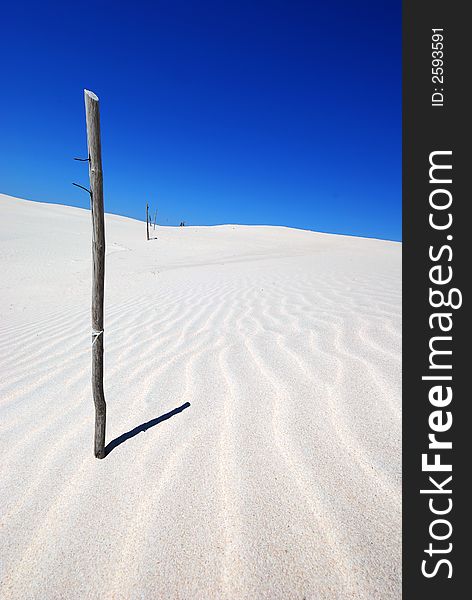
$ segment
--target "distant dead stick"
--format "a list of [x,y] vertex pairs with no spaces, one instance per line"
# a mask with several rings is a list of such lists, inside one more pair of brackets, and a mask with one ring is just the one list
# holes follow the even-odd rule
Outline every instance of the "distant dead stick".
[[105,458],[106,405],[103,387],[103,361],[104,343],[103,326],[105,255],[105,239],[102,166],[101,153],[99,98],[92,92],[84,89],[87,134],[92,222],[92,253],[93,265],[92,288],[92,389],[95,408],[95,430],[94,453],[97,458]]
[[153,229],[155,230],[156,225],[157,213],[157,209],[156,209],[154,217],[154,224]]
[[149,240],[149,207],[147,202],[146,205],[146,216],[147,234],[147,240]]

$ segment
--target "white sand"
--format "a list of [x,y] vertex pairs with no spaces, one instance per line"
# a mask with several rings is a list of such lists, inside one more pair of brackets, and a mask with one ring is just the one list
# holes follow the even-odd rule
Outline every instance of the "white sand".
[[105,389],[108,408],[107,442],[188,402],[190,406],[120,444],[102,461],[93,458],[93,408],[90,385],[90,213],[84,210],[30,202],[0,195],[0,264],[1,274],[0,331],[1,511],[1,598],[48,600],[63,599],[384,599],[401,598],[401,424],[400,420],[401,346],[401,244],[273,227],[240,226],[156,228],[156,240],[145,241],[145,223],[107,214]]

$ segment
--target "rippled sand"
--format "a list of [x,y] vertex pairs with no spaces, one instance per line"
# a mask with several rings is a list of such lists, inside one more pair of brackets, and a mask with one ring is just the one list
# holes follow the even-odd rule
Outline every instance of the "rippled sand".
[[145,241],[145,223],[107,214],[105,357],[105,390],[108,408],[107,441],[112,442],[110,454],[101,462],[93,457],[93,407],[90,385],[90,213],[84,210],[24,201],[0,195],[0,408],[2,465],[0,481],[2,599],[267,599],[399,599],[401,595],[401,244],[276,227],[223,226],[215,227],[156,228],[151,241]]

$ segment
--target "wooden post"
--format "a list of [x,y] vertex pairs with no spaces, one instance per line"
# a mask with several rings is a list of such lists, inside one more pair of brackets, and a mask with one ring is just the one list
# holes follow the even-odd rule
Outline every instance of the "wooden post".
[[84,90],[86,117],[91,203],[92,223],[92,257],[93,263],[92,292],[92,389],[95,408],[95,429],[94,452],[95,456],[100,459],[105,457],[106,404],[103,387],[103,365],[104,337],[103,330],[104,322],[103,315],[104,293],[105,251],[104,206],[103,201],[103,184],[100,131],[99,99],[92,91]]
[[156,225],[157,213],[157,209],[156,209],[154,217],[154,225],[153,229],[155,230]]
[[149,240],[149,207],[147,202],[146,205],[146,215],[147,233],[147,240]]

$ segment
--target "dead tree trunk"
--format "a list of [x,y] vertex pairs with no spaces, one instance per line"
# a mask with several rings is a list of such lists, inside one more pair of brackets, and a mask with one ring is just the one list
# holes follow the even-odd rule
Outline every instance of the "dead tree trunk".
[[156,225],[157,213],[157,209],[156,209],[154,217],[154,224],[153,229],[155,230]]
[[95,408],[95,430],[94,451],[96,458],[105,458],[106,405],[103,387],[103,362],[104,340],[103,327],[105,252],[105,240],[102,167],[100,131],[99,98],[92,92],[84,90],[86,117],[91,202],[92,224],[92,257],[93,263],[92,294],[92,389]]
[[146,205],[146,215],[147,233],[147,239],[149,242],[149,207],[147,202]]

